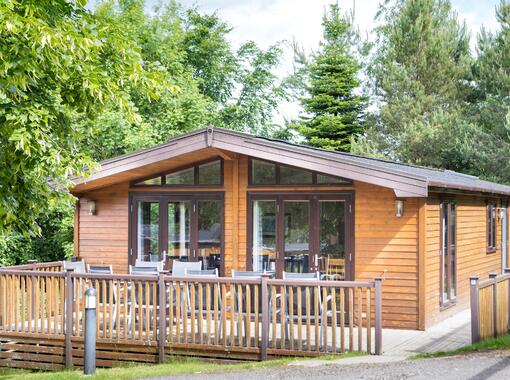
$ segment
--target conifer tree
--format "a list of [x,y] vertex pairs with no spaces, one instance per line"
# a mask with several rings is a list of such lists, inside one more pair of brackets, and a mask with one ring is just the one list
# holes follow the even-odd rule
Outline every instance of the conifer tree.
[[341,15],[338,4],[332,4],[329,8],[329,12],[325,15],[322,22],[324,39],[319,50],[305,68],[308,81],[306,88],[306,96],[301,99],[302,106],[306,114],[295,124],[295,128],[305,139],[308,145],[334,150],[349,151],[351,136],[361,133],[363,114],[366,102],[364,98],[355,92],[360,84],[358,77],[360,65],[354,57],[352,50],[352,44],[355,34],[352,25],[352,17]]

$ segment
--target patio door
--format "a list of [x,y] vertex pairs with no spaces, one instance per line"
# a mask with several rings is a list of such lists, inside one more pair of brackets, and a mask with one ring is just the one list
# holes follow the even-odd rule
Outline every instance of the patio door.
[[157,261],[165,259],[168,269],[172,268],[171,260],[190,261],[202,261],[204,269],[218,269],[221,273],[223,265],[223,194],[218,193],[206,194],[157,194],[137,193],[131,195],[131,213],[130,264],[134,264],[136,259],[144,261]]
[[283,271],[290,272],[320,272],[321,278],[341,280],[354,278],[352,243],[353,237],[352,194],[288,194],[250,193],[249,198],[248,221],[248,260],[247,267],[252,270],[273,272],[280,278]]

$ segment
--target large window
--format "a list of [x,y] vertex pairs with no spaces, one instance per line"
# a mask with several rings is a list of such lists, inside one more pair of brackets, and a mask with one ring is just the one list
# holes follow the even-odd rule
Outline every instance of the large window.
[[340,177],[336,177],[311,171],[267,161],[252,159],[250,161],[250,186],[292,185],[352,185],[351,181]]
[[222,273],[223,249],[223,193],[208,192],[199,194],[187,194],[135,193],[131,195],[131,220],[130,263],[134,264],[135,259],[146,261],[159,261],[165,259],[168,269],[172,270],[172,260],[189,261],[201,261],[203,269],[219,269]]
[[496,208],[495,203],[489,202],[487,205],[487,253],[492,253],[496,252],[497,247],[496,238]]
[[442,307],[445,307],[455,303],[456,299],[456,287],[457,283],[456,278],[456,265],[457,261],[456,254],[456,202],[449,200],[442,202],[440,207],[441,211],[441,258],[440,262],[441,280],[441,296],[440,303]]
[[216,158],[216,160],[200,163],[193,166],[178,169],[174,171],[146,179],[135,183],[134,186],[159,186],[163,185],[168,186],[209,186],[222,185],[223,181],[222,160]]
[[285,272],[320,272],[321,278],[333,280],[352,279],[353,270],[352,241],[352,196],[348,194],[336,194],[324,193],[304,194],[267,193],[249,193],[248,228],[248,266],[249,270],[273,272],[279,277]]

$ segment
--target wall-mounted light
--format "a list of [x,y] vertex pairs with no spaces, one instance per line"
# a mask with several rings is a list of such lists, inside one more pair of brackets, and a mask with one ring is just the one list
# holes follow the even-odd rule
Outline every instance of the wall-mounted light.
[[397,199],[395,202],[395,211],[396,217],[402,217],[404,214],[404,201],[400,199]]
[[500,221],[504,218],[505,209],[503,208],[499,208],[498,211],[498,217]]
[[90,200],[87,202],[88,206],[88,211],[89,215],[95,215],[96,213],[96,202],[92,200]]

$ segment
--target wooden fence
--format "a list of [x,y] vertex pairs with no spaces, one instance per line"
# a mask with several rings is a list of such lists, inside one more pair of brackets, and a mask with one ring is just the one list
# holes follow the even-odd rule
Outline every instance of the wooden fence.
[[83,365],[84,315],[84,293],[86,288],[93,287],[97,290],[97,366],[114,366],[124,361],[135,362],[163,362],[166,355],[174,354],[264,360],[271,356],[311,356],[341,353],[348,351],[363,351],[376,354],[381,354],[381,279],[370,282],[278,280],[265,277],[258,279],[175,277],[163,274],[155,276],[88,274],[2,269],[0,273],[0,366],[52,369]]
[[489,338],[505,335],[510,331],[510,270],[506,269],[505,273],[500,275],[493,273],[489,274],[489,279],[482,281],[476,276],[470,277],[471,315],[471,334],[473,343]]

